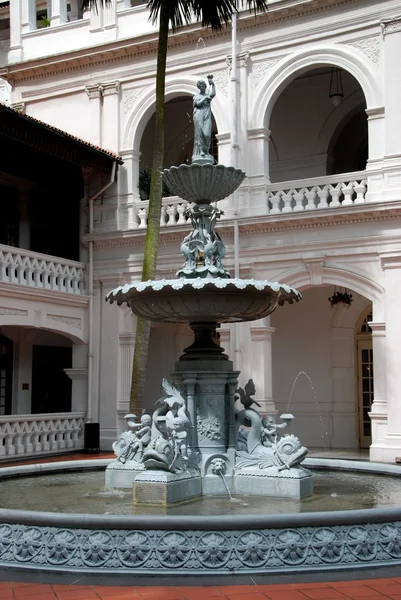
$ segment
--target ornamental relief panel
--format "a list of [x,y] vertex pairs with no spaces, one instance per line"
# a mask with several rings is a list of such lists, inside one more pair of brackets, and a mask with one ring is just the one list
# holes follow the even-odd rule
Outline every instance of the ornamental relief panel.
[[347,45],[356,48],[365,54],[370,60],[376,64],[380,63],[379,62],[380,56],[380,41],[378,36],[356,40],[351,42],[347,42]]
[[276,58],[253,63],[252,66],[252,71],[253,89],[256,89],[269,72],[284,56]]
[[124,89],[122,95],[122,103],[123,111],[124,115],[127,115],[135,104],[137,100],[144,90],[144,87],[137,87],[139,88]]

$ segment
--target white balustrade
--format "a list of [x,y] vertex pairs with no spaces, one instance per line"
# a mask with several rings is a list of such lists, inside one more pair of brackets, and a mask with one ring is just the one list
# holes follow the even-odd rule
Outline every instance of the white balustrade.
[[357,205],[365,203],[365,197],[367,189],[366,182],[366,175],[364,171],[316,178],[275,183],[267,187],[269,214],[273,215],[290,213],[295,212],[320,210]]
[[74,413],[60,413],[25,415],[12,415],[0,416],[0,460],[5,460],[12,456],[25,457],[75,450],[84,449],[84,412],[76,412]]
[[24,286],[79,295],[84,293],[84,283],[85,267],[84,263],[75,262],[24,250],[22,249],[9,246],[0,245],[0,282],[24,285]]
[[[305,211],[324,210],[361,204],[365,203],[365,199],[367,188],[365,171],[352,173],[271,184],[267,186],[268,208],[259,216],[277,215]],[[163,199],[161,215],[161,227],[168,227],[187,224],[188,220],[185,214],[188,203],[175,196]],[[146,229],[149,201],[140,201],[134,207],[137,226],[138,229]]]

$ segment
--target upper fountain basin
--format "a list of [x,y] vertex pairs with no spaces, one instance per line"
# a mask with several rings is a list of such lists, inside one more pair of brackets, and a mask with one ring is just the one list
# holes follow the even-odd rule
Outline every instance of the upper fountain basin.
[[105,299],[111,303],[115,302],[119,305],[126,303],[136,315],[153,321],[190,323],[197,322],[216,322],[220,323],[250,321],[262,318],[273,312],[277,305],[286,302],[298,301],[303,296],[293,288],[275,282],[251,280],[210,278],[197,278],[192,280],[180,279],[140,282],[118,287],[109,293]]
[[183,164],[178,167],[173,166],[169,169],[165,169],[163,173],[164,180],[172,194],[192,203],[213,202],[224,199],[235,191],[240,185],[245,177],[245,173],[241,170],[219,164],[215,165],[206,164],[202,165],[198,164],[189,165]]

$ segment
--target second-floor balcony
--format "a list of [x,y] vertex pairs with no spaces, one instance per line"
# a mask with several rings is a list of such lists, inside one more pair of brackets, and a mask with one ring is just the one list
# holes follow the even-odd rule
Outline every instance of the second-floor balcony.
[[0,245],[0,283],[15,284],[39,290],[58,292],[77,295],[85,294],[85,263],[71,261],[5,245]]
[[[366,171],[281,182],[267,185],[264,190],[264,201],[259,203],[255,209],[252,205],[252,193],[249,189],[247,194],[242,194],[242,187],[237,194],[249,197],[248,201],[241,201],[237,218],[245,219],[251,216],[263,220],[286,215],[313,211],[317,212],[362,205],[366,203],[367,187]],[[161,218],[161,227],[170,227],[186,225],[188,221],[186,210],[188,203],[178,197],[174,196],[163,199]],[[134,228],[141,229],[146,229],[149,201],[140,201],[134,205]],[[233,215],[233,199],[228,199],[221,202],[219,206],[225,211],[222,220],[232,219]],[[247,182],[242,185],[246,191]],[[97,209],[102,210],[103,206]]]

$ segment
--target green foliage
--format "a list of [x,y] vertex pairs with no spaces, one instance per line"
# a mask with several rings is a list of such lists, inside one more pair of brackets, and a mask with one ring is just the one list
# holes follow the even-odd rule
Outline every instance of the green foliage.
[[45,16],[42,16],[37,22],[37,28],[45,28],[50,26],[51,24],[51,19]]

